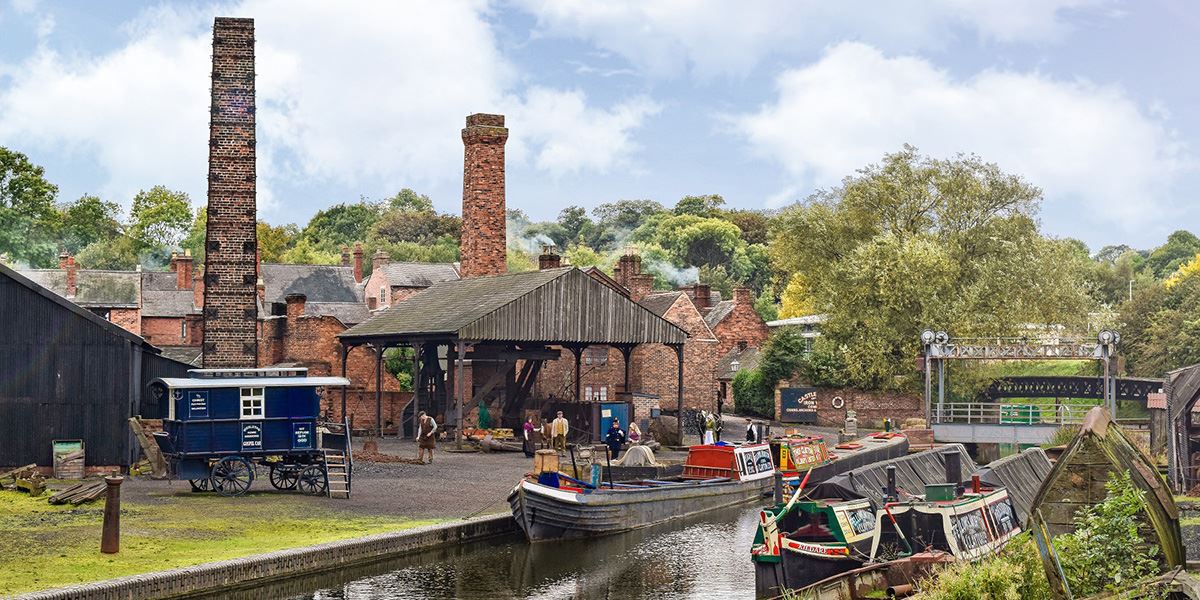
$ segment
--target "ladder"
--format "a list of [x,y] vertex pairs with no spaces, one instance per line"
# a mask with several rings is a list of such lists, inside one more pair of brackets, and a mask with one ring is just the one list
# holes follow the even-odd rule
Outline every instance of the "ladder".
[[[350,498],[353,464],[351,433],[348,417],[340,425],[344,442],[342,448],[322,449],[326,475],[326,493],[328,497],[346,499]],[[331,433],[337,432],[338,424],[330,424]]]

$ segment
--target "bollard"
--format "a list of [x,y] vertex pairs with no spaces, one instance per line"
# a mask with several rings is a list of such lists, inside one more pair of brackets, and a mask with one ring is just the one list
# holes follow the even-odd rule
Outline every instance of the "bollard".
[[109,476],[104,478],[107,485],[103,524],[101,547],[101,552],[111,554],[119,552],[120,525],[120,487],[123,482],[123,477],[117,476]]

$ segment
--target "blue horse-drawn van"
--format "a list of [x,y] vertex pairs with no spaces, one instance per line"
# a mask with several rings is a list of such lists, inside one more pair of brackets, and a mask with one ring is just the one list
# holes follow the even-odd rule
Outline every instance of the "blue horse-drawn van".
[[348,386],[350,382],[343,377],[308,377],[305,368],[228,370],[218,369],[190,369],[188,378],[162,378],[152,381],[151,388],[163,407],[163,431],[154,435],[176,478],[189,480],[194,491],[214,490],[222,495],[235,496],[248,492],[258,467],[268,468],[270,483],[279,490],[297,489],[309,494],[349,497],[352,462],[348,422],[333,423],[320,420],[320,396],[323,388]]

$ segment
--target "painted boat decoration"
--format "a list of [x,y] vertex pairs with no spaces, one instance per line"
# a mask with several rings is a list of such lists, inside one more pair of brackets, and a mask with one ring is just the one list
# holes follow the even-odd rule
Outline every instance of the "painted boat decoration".
[[810,485],[814,485],[854,469],[908,455],[909,441],[903,434],[895,432],[881,432],[872,434],[830,447],[824,438],[819,436],[790,436],[771,440],[772,453],[783,476],[784,497],[792,495],[802,476],[808,475]]
[[775,467],[767,444],[737,446],[725,445],[691,446],[682,477],[672,480],[645,480],[633,483],[584,482],[556,471],[557,467],[523,479],[515,486],[508,499],[514,517],[530,542],[585,538],[614,534],[760,499],[768,492],[772,484]]
[[756,567],[756,582],[763,586],[761,594],[771,593],[776,588],[797,589],[862,566],[870,554],[876,526],[875,512],[867,499],[847,501],[806,501],[764,509],[760,514],[759,528],[751,552]]

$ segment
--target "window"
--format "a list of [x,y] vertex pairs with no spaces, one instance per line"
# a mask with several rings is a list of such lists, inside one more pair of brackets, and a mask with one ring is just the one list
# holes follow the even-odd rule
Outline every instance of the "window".
[[258,387],[256,388],[241,388],[241,419],[259,419],[264,417],[264,388]]
[[187,338],[187,325],[186,321],[180,321],[180,335],[181,339],[186,340]]
[[386,285],[380,287],[379,291],[378,300],[379,304],[387,304],[387,289]]
[[583,401],[598,402],[607,402],[607,386],[598,386],[594,388],[591,386],[585,386],[583,392]]
[[607,363],[608,353],[608,347],[587,347],[583,353],[583,360],[586,365],[603,365]]

